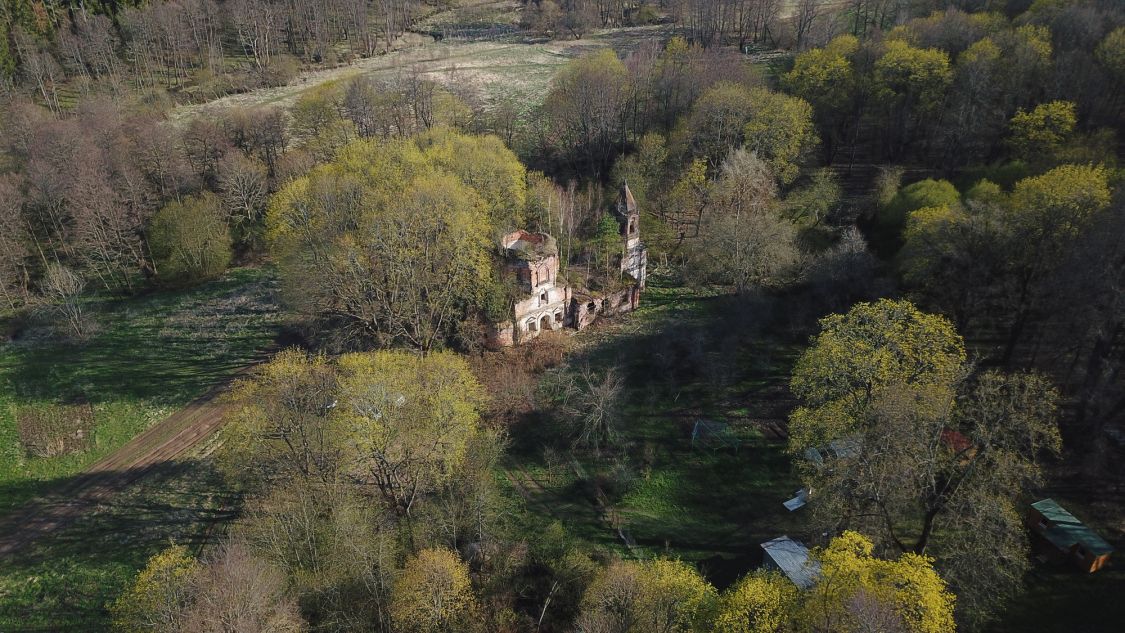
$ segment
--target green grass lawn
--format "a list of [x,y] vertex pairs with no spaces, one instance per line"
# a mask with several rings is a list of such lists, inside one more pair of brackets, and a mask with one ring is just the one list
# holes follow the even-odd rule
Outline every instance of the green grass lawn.
[[174,543],[188,546],[195,552],[214,541],[237,512],[239,499],[230,495],[222,479],[207,460],[189,460],[164,469],[101,504],[95,512],[38,541],[33,547],[0,561],[0,632],[53,631],[71,631],[84,633],[108,630],[110,617],[107,607],[129,584],[149,557]]
[[[275,341],[282,318],[276,298],[276,279],[270,269],[244,268],[233,270],[221,279],[189,290],[153,293],[123,300],[91,299],[87,308],[97,324],[97,332],[84,342],[64,342],[49,336],[39,328],[29,328],[15,341],[0,345],[0,516],[45,490],[54,481],[76,474],[170,413],[203,394],[241,368],[260,359]],[[18,420],[21,413],[60,403],[89,403],[93,413],[93,426],[83,451],[48,458],[30,457],[19,439]]]

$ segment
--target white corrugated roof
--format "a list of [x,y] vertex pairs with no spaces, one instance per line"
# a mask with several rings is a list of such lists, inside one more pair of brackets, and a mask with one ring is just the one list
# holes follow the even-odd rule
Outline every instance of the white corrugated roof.
[[761,544],[767,558],[767,563],[771,562],[792,582],[800,589],[809,589],[814,585],[819,575],[819,564],[809,558],[809,549],[803,544],[786,536],[781,536]]

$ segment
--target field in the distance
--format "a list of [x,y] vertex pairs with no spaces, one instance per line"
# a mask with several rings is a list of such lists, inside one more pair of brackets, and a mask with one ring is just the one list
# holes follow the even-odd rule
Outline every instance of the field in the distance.
[[518,36],[508,36],[495,39],[449,39],[438,42],[424,36],[416,36],[418,43],[412,47],[356,61],[350,65],[306,72],[284,86],[254,90],[221,98],[203,104],[182,106],[174,110],[171,116],[174,121],[187,121],[202,114],[215,114],[228,109],[267,106],[289,108],[305,93],[322,84],[365,76],[375,79],[390,79],[401,73],[414,73],[460,91],[468,90],[487,103],[506,98],[527,105],[541,102],[552,77],[566,63],[587,53],[606,48],[622,51],[633,50],[646,40],[666,38],[669,34],[667,27],[634,27],[599,31],[580,39],[549,41]]

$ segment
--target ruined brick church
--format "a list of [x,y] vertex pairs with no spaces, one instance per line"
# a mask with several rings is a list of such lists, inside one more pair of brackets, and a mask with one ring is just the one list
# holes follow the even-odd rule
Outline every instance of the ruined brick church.
[[645,285],[648,253],[640,238],[639,215],[634,198],[626,182],[622,187],[613,211],[619,224],[622,243],[620,262],[623,285],[596,292],[578,288],[559,279],[560,257],[555,239],[547,233],[535,233],[519,230],[504,236],[502,243],[505,254],[505,273],[511,275],[518,284],[521,293],[514,303],[510,320],[492,324],[489,339],[490,346],[501,347],[522,344],[539,336],[542,332],[570,328],[581,330],[603,315],[608,316],[632,311],[638,307],[641,293]]

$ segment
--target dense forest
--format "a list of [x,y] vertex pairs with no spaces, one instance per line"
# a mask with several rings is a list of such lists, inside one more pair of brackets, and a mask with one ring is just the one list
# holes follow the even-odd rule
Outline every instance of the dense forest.
[[[19,532],[20,507],[78,488],[79,478],[175,410],[206,402],[223,410],[212,437],[114,492],[145,517],[117,529],[109,494],[20,553],[0,539],[0,629],[25,630],[733,633],[1116,630],[1121,621],[1122,562],[1082,576],[1051,564],[1027,518],[1029,503],[1048,496],[1068,506],[1117,549],[1125,544],[1125,199],[1120,162],[1125,130],[1125,5],[1105,0],[0,0],[0,527]],[[562,281],[587,294],[625,285],[617,209],[626,190],[639,212],[650,277],[637,312],[497,351],[488,336],[521,299],[500,241],[519,228],[554,236]],[[763,565],[762,543],[785,534],[807,543],[813,579],[806,587]],[[129,552],[109,561],[73,545],[86,539]],[[781,505],[796,489],[805,507],[792,512]],[[157,489],[186,491],[170,502]]]

